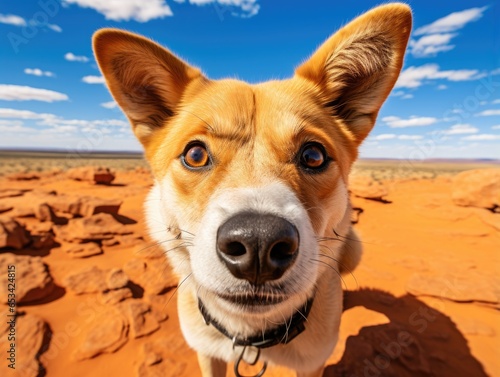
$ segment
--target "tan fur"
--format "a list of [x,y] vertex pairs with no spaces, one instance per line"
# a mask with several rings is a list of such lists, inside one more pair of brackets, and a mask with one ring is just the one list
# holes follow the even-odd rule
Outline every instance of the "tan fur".
[[[216,198],[241,188],[260,188],[279,182],[296,197],[306,212],[316,238],[328,237],[329,247],[320,251],[333,261],[330,268],[320,265],[317,270],[315,303],[308,319],[307,330],[287,345],[279,345],[263,351],[262,358],[298,368],[298,376],[309,377],[321,375],[321,367],[336,342],[341,309],[341,288],[337,268],[342,272],[353,271],[361,256],[361,243],[350,223],[350,209],[346,189],[349,171],[357,155],[357,148],[373,127],[379,110],[394,84],[400,71],[411,26],[411,13],[408,5],[390,4],[376,8],[356,19],[332,36],[304,63],[298,68],[294,78],[253,85],[234,80],[212,81],[159,45],[143,37],[115,29],[102,29],[95,34],[93,42],[95,55],[112,94],[129,119],[136,135],[143,145],[157,183],[154,193],[161,202],[168,195],[170,208],[158,209],[158,216],[169,221],[164,226],[165,234],[188,224],[197,227]],[[192,339],[207,339],[204,350],[197,349],[203,376],[224,376],[225,363],[211,356],[210,346],[229,360],[235,359],[227,339],[212,327],[205,326],[197,307],[197,294],[204,294],[210,306],[212,296],[191,277],[191,266],[196,255],[191,254],[188,247],[181,247],[167,254],[180,278],[186,280],[185,288],[179,291],[179,309],[183,331]],[[309,141],[320,142],[334,162],[321,174],[304,174],[297,166],[295,159],[300,146]],[[183,167],[178,158],[188,143],[194,140],[205,142],[215,161],[210,170],[194,172]],[[227,319],[228,327],[250,332],[267,322],[255,318],[247,325],[236,317]],[[286,310],[293,314],[297,305],[291,302]],[[337,233],[343,238],[335,240]]]

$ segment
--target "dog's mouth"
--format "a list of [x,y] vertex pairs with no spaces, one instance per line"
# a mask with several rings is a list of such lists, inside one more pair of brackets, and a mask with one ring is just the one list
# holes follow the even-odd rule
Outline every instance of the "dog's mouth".
[[232,304],[240,306],[249,307],[262,307],[279,304],[286,300],[287,296],[283,295],[269,294],[264,294],[252,293],[244,294],[238,293],[240,294],[218,294],[218,297]]

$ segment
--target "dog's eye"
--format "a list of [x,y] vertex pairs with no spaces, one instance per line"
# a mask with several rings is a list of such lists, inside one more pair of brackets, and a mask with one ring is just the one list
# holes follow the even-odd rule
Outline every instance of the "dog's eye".
[[300,154],[300,163],[305,169],[315,170],[323,168],[327,162],[327,158],[326,153],[322,145],[317,143],[306,143],[302,148]]
[[184,152],[181,157],[183,164],[189,168],[201,168],[210,165],[210,157],[208,152],[204,144],[200,143],[195,143],[197,144],[192,144],[187,146]]

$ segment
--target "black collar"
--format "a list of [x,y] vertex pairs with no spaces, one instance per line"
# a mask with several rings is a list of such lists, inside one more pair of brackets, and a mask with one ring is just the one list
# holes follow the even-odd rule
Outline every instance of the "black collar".
[[278,327],[270,330],[263,334],[250,337],[243,338],[236,335],[231,335],[221,323],[210,316],[201,299],[198,299],[198,306],[206,324],[214,326],[217,330],[228,338],[232,340],[233,346],[251,346],[259,348],[266,348],[274,346],[278,344],[287,344],[300,334],[305,330],[305,322],[310,312],[313,302],[313,297],[311,297],[304,305],[301,309],[296,311],[289,321]]

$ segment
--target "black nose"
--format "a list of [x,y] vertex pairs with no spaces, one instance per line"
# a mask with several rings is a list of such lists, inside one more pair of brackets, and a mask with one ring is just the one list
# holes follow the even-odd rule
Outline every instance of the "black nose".
[[267,281],[280,278],[292,264],[298,252],[299,240],[299,235],[295,226],[287,220],[274,215],[243,212],[232,217],[219,227],[217,234],[217,254],[235,277],[247,280],[253,284],[261,284]]

